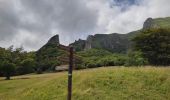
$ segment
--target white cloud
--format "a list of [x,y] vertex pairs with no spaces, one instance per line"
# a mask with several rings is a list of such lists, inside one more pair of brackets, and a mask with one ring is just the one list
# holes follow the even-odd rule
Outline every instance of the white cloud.
[[130,7],[126,9],[128,10],[122,12],[121,9],[116,6],[114,6],[111,8],[108,7],[108,5],[102,5],[98,6],[100,15],[99,18],[99,22],[100,22],[99,26],[99,30],[102,29],[104,30],[101,32],[108,33],[115,33],[113,32],[122,33],[127,33],[131,31],[137,30],[141,28],[142,28],[144,21],[149,17],[155,18],[159,17],[163,17],[170,16],[170,11],[169,13],[170,5],[169,7],[170,1],[168,0],[141,0],[140,4],[139,5],[135,5],[129,6]]

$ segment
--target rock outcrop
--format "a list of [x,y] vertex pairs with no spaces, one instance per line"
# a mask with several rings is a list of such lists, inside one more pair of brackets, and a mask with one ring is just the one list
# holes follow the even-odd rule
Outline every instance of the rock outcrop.
[[153,28],[159,28],[159,26],[155,21],[154,19],[150,18],[149,18],[144,22],[143,26],[143,30],[145,30]]
[[75,47],[73,48],[77,51],[81,51],[84,50],[86,42],[85,40],[80,39],[78,40],[77,40],[73,43],[69,45],[71,45]]
[[50,39],[47,43],[48,44],[57,44],[55,45],[59,44],[59,35],[58,34],[56,35],[51,38]]

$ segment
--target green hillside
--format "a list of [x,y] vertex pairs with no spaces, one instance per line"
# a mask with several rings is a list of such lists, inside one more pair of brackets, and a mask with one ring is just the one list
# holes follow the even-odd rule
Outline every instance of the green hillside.
[[[73,76],[73,100],[170,100],[170,68],[166,68],[142,67],[129,68],[123,67],[103,67],[103,68],[83,70],[79,71],[74,71]],[[63,72],[59,73],[54,73],[35,75],[28,75],[13,77],[13,80],[4,80],[0,77],[0,100],[66,100],[67,94],[67,72]]]
[[155,23],[157,24],[162,28],[170,28],[170,17],[165,17],[167,18],[160,18],[154,19]]

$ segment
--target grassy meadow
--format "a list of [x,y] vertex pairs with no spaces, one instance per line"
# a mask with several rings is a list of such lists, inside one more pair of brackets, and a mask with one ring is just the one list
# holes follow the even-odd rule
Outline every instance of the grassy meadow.
[[[73,95],[72,100],[170,100],[170,67],[158,67],[160,68],[152,67],[101,67],[101,68],[73,71]],[[0,100],[67,100],[67,72],[60,72],[58,73],[50,73],[42,74],[36,75],[38,74],[27,75],[12,77],[12,80],[4,80],[3,76],[0,79]]]

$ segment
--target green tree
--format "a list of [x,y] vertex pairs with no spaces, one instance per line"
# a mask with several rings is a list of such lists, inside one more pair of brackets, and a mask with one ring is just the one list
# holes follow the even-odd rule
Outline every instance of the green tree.
[[2,72],[6,78],[6,80],[10,80],[11,75],[13,75],[15,71],[15,64],[7,62],[5,62],[3,63],[1,68]]
[[3,74],[2,69],[2,63],[0,63],[0,76],[4,75]]
[[4,62],[9,62],[10,60],[10,52],[8,52],[5,48],[1,48],[0,46],[0,76],[3,76],[3,69],[2,69],[4,65]]
[[148,59],[149,63],[155,65],[170,65],[170,29],[153,29],[151,30],[146,30],[142,32],[142,33],[138,35],[133,39],[134,43],[134,46],[135,50],[141,51],[142,52],[144,57]]

